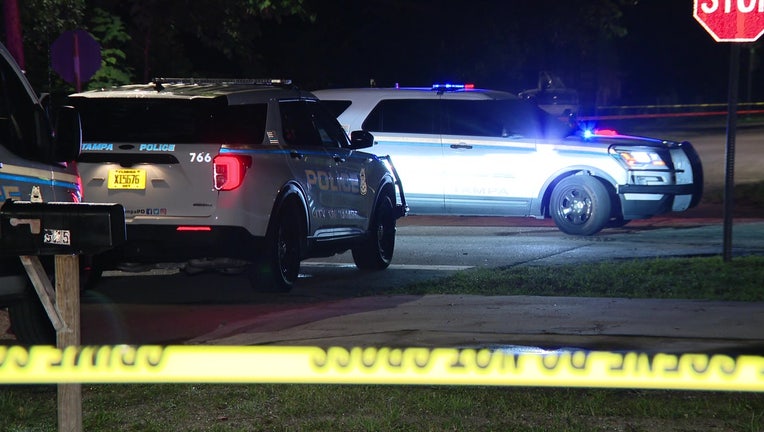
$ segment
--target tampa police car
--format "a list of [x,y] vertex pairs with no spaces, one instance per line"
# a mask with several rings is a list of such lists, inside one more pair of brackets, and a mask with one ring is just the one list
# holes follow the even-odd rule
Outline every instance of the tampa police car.
[[286,80],[245,80],[164,78],[148,84],[125,86],[70,95],[68,102],[79,110],[82,119],[83,141],[78,162],[86,199],[93,202],[118,202],[126,211],[127,245],[99,258],[101,268],[131,269],[137,264],[180,263],[189,272],[213,269],[225,272],[246,272],[255,287],[287,291],[295,284],[302,259],[350,251],[359,269],[380,270],[389,266],[394,250],[396,220],[406,213],[405,198],[390,159],[358,151],[371,146],[373,138],[368,132],[352,132],[350,139],[335,119],[312,94],[298,89]]
[[[72,110],[66,118],[71,122],[63,122],[64,112],[59,112],[61,125],[54,137],[48,117],[35,92],[6,48],[0,43],[0,210],[8,201],[59,202],[79,202],[81,198],[81,189],[76,167],[72,162],[77,156],[79,149],[79,132],[76,114]],[[11,250],[2,249],[0,253],[0,307],[8,307],[12,330],[19,340],[25,343],[49,343],[53,330],[50,320],[43,310],[39,299],[34,291],[18,256]],[[64,124],[68,127],[68,134],[64,132]]]
[[319,90],[312,92],[331,108],[345,129],[371,131],[375,140],[372,152],[392,155],[405,187],[411,214],[437,214],[551,217],[562,232],[575,235],[592,235],[609,226],[620,226],[634,219],[646,218],[670,211],[683,211],[698,204],[702,194],[703,178],[700,159],[690,143],[621,135],[613,131],[584,131],[570,118],[563,121],[513,94],[461,84],[438,84],[425,88],[364,88]]

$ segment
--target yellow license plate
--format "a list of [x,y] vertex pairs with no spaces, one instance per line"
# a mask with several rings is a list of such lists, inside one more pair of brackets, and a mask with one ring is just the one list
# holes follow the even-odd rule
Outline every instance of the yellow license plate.
[[146,171],[141,169],[110,169],[107,184],[108,189],[145,189],[146,185]]

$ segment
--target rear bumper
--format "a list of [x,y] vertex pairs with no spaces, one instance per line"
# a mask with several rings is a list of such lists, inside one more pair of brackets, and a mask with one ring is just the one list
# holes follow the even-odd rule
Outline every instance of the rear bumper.
[[104,268],[111,268],[121,262],[144,263],[177,262],[185,262],[192,259],[215,258],[226,258],[246,260],[252,260],[263,246],[263,239],[252,235],[245,229],[241,227],[224,226],[212,227],[207,230],[193,230],[179,231],[176,226],[160,225],[127,225],[127,241],[120,247],[100,255],[98,259],[98,265]]

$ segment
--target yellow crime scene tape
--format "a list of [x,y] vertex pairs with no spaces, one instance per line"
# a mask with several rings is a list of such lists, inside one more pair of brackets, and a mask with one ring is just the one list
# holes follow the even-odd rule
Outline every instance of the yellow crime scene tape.
[[651,354],[634,352],[622,353],[595,351],[579,351],[544,353],[511,353],[488,349],[432,348],[329,348],[286,346],[142,346],[116,345],[71,347],[60,349],[50,346],[0,346],[0,384],[85,383],[265,383],[458,385],[495,386],[543,386],[732,391],[764,392],[764,357],[690,354]]

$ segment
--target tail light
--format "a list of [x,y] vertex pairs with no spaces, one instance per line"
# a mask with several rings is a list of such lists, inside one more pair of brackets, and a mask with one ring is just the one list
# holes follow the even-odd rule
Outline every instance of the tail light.
[[247,169],[251,166],[251,157],[248,156],[224,154],[226,155],[218,155],[213,159],[214,173],[214,185],[217,190],[223,191],[232,190],[238,188],[242,182]]

